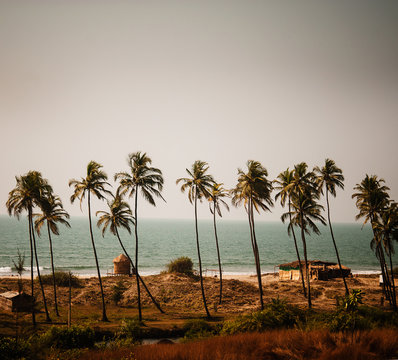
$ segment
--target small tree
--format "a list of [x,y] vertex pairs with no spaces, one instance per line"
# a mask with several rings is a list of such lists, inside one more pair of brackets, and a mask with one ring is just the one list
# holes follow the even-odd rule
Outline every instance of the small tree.
[[18,250],[18,259],[16,263],[13,259],[12,261],[17,272],[19,276],[18,279],[18,292],[21,294],[23,291],[22,274],[24,270],[25,254],[22,255],[19,249]]
[[115,305],[118,305],[121,300],[122,300],[124,291],[127,289],[124,284],[122,280],[119,280],[116,285],[113,286],[112,290],[112,294],[111,298]]

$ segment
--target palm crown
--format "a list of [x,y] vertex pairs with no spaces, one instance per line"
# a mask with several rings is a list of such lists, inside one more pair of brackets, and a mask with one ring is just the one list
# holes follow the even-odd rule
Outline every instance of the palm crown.
[[277,178],[273,183],[277,184],[277,186],[273,187],[277,190],[281,190],[275,195],[275,200],[277,200],[280,196],[280,201],[282,206],[284,207],[287,199],[290,197],[292,189],[290,185],[292,184],[293,180],[293,176],[294,170],[289,170],[289,168],[279,174]]
[[227,203],[222,199],[229,196],[229,191],[222,187],[223,184],[214,183],[211,189],[210,190],[210,194],[208,199],[209,203],[210,210],[212,214],[214,210],[211,206],[212,203],[213,205],[215,210],[221,218],[222,215],[220,205],[223,205],[229,212],[229,207]]
[[344,177],[342,174],[342,170],[336,166],[334,161],[330,159],[325,159],[325,165],[320,169],[317,165],[314,169],[314,172],[318,174],[316,181],[319,190],[323,195],[323,186],[326,185],[326,191],[331,193],[335,198],[336,194],[336,187],[341,187],[339,188],[344,189]]

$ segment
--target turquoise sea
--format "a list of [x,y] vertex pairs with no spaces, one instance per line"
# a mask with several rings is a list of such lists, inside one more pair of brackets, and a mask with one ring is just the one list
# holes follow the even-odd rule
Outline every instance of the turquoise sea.
[[[138,224],[139,240],[139,269],[142,274],[155,274],[165,270],[166,264],[171,260],[181,256],[191,257],[197,269],[197,260],[194,220],[157,220],[141,219]],[[94,257],[88,229],[88,219],[83,217],[74,217],[70,220],[71,228],[60,227],[61,236],[52,236],[56,269],[69,270],[73,273],[87,276],[96,274]],[[225,221],[221,219],[217,222],[223,270],[227,274],[255,274],[255,269],[247,221]],[[355,272],[377,272],[379,268],[377,260],[369,246],[372,236],[370,226],[362,227],[361,223],[354,224],[334,224],[335,237],[343,264],[349,267]],[[261,260],[262,272],[272,272],[277,270],[276,265],[296,260],[293,239],[288,236],[285,225],[278,222],[256,222],[256,230]],[[12,268],[12,259],[16,260],[18,249],[26,255],[25,266],[28,271],[30,259],[27,219],[22,217],[19,222],[16,218],[3,215],[0,219],[0,276],[7,276],[17,273]],[[102,275],[112,270],[113,265],[112,260],[122,252],[117,239],[109,233],[103,238],[99,229],[95,227],[95,239]],[[202,260],[204,269],[217,269],[217,259],[212,220],[199,220],[199,232]],[[307,238],[308,255],[309,259],[319,259],[327,261],[337,261],[328,228],[321,225],[321,236],[313,235]],[[47,233],[43,232],[42,236],[37,238],[40,268],[47,274],[50,269],[50,259]],[[126,232],[121,232],[121,236],[130,254],[134,254],[134,237]]]

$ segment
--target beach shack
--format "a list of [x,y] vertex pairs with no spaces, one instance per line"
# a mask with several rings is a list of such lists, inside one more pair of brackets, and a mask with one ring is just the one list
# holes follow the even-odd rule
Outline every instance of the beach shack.
[[[342,275],[337,263],[318,260],[312,260],[308,262],[310,279],[314,279],[327,281],[327,280],[336,278],[347,277],[351,275],[351,269],[347,267],[342,265]],[[292,262],[278,265],[279,269],[279,280],[300,280],[301,276],[300,267],[302,267],[303,275],[306,276],[305,266],[305,262],[294,261]]]
[[0,294],[0,308],[7,311],[14,312],[28,312],[32,311],[32,308],[34,304],[34,297],[24,293],[19,293],[15,291],[8,291]]
[[123,254],[121,254],[113,260],[114,268],[114,275],[130,275],[131,271],[130,272],[131,268],[129,259]]

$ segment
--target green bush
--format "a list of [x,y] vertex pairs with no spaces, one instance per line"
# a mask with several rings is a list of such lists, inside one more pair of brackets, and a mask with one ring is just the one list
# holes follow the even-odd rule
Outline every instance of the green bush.
[[140,339],[142,336],[142,328],[141,330],[142,323],[137,319],[123,319],[122,323],[117,334],[118,339],[119,338],[127,338],[131,339],[136,340]]
[[95,339],[95,335],[94,330],[89,327],[76,326],[72,326],[69,328],[59,327],[53,326],[46,332],[40,337],[40,341],[44,347],[48,348],[53,347],[63,349],[86,348],[94,346]]
[[[57,286],[64,287],[69,287],[69,274],[68,272],[60,271],[55,271],[54,276],[55,274],[55,281]],[[43,284],[49,285],[53,285],[53,278],[52,274],[48,274],[46,275],[42,275],[41,277]],[[78,277],[72,274],[71,277],[71,287],[76,288],[82,287],[81,282]]]
[[119,280],[117,284],[113,286],[112,291],[111,298],[115,305],[119,305],[118,304],[123,297],[123,294],[126,289],[127,289],[124,284],[122,280]]
[[225,322],[222,329],[221,333],[230,335],[238,333],[246,332],[263,331],[268,329],[287,328],[291,328],[304,318],[304,312],[297,307],[290,305],[284,300],[278,298],[272,300],[271,303],[267,304],[264,310],[240,316],[234,320]]
[[20,339],[17,344],[16,339],[12,338],[4,337],[6,338],[0,338],[0,358],[5,360],[18,359],[24,358],[28,357],[30,350],[29,352],[30,347],[29,343],[24,341]]
[[192,260],[188,257],[181,257],[172,261],[168,264],[167,265],[167,271],[170,273],[179,273],[188,275],[192,275],[193,273],[193,265]]
[[216,335],[218,333],[217,329],[203,319],[193,319],[185,322],[183,326],[184,336],[184,340],[188,340],[199,339],[208,337]]

